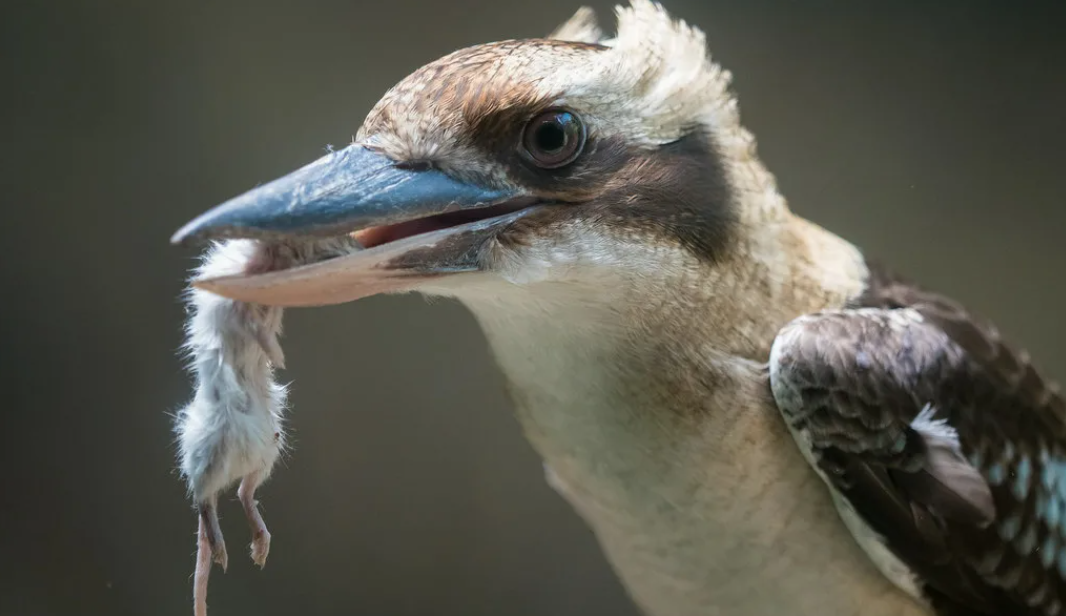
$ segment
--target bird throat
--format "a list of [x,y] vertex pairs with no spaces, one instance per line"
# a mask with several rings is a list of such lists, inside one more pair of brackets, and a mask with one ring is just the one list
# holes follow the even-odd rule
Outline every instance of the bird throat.
[[[694,282],[690,271],[667,283],[669,288],[690,290],[665,299],[659,289],[592,288],[562,283],[511,285],[488,301],[461,297],[477,317],[505,379],[526,437],[546,463],[549,482],[592,527],[606,556],[637,603],[651,616],[726,614],[924,614],[923,608],[901,594],[875,569],[841,523],[831,497],[799,453],[771,401],[763,370],[767,347],[778,329],[794,314],[842,303],[855,289],[833,289],[832,280],[808,281],[819,293],[797,294],[799,305],[730,298],[716,289],[774,289],[758,276],[773,275],[764,262],[757,267],[710,271]],[[890,597],[872,613],[866,600],[872,591]],[[774,308],[745,318],[747,302]],[[823,237],[817,239],[806,258],[824,256]],[[838,246],[851,259],[850,247]],[[781,262],[792,268],[796,259]]]

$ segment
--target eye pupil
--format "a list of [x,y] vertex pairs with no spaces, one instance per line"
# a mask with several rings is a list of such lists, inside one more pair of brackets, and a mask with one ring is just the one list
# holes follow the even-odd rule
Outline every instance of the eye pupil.
[[559,150],[565,146],[567,136],[565,130],[557,123],[544,123],[537,128],[536,133],[536,138],[537,146],[542,150],[549,152]]
[[572,112],[557,109],[544,112],[534,118],[527,126],[524,133],[522,145],[524,152],[533,163],[542,168],[558,168],[573,162],[581,152],[585,141],[585,130],[579,118]]

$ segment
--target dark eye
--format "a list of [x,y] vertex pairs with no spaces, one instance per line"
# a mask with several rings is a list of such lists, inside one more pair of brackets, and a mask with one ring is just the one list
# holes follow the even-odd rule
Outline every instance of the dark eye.
[[563,110],[550,110],[537,116],[526,126],[523,136],[523,148],[534,163],[543,168],[557,168],[570,163],[580,154],[585,142],[585,129],[579,118],[571,112]]

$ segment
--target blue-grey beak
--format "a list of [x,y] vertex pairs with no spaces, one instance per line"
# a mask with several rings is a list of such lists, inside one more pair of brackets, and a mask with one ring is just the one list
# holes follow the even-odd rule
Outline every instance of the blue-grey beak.
[[327,155],[290,174],[247,192],[208,211],[182,227],[170,240],[177,245],[195,239],[213,239],[231,237],[254,238],[285,236],[326,236],[343,234],[366,227],[387,225],[445,212],[494,204],[515,196],[510,192],[461,182],[437,170],[407,168],[364,146],[356,144]]
[[172,238],[172,243],[225,238],[301,241],[305,238],[353,235],[366,250],[358,250],[353,240],[353,252],[320,261],[268,272],[252,271],[222,277],[197,279],[193,286],[236,300],[274,306],[312,306],[343,303],[373,294],[406,291],[443,276],[480,271],[482,246],[514,221],[538,209],[531,199],[515,192],[463,182],[435,169],[399,164],[373,150],[357,144],[328,155],[296,171],[217,206],[185,225]]

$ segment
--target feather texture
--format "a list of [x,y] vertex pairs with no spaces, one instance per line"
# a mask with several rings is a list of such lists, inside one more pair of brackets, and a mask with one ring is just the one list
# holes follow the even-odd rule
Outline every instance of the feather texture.
[[996,330],[950,301],[875,270],[868,290],[851,308],[800,317],[784,328],[776,339],[771,359],[771,389],[784,416],[803,448],[808,448],[822,476],[874,530],[896,557],[923,580],[926,597],[944,614],[1004,614],[1057,616],[1066,602],[1066,550],[1064,546],[1066,482],[1059,482],[1066,446],[1066,426],[1063,399],[1034,369],[1026,356],[1003,343]]
[[594,44],[600,43],[604,37],[603,33],[598,25],[595,13],[590,7],[580,7],[570,19],[555,29],[547,38],[564,41]]

